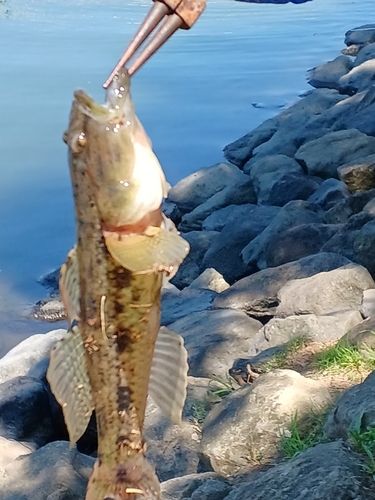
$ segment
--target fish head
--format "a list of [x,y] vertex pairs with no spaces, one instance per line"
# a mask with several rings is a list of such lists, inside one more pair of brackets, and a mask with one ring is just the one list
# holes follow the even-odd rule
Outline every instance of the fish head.
[[75,91],[68,131],[64,134],[64,139],[70,148],[71,168],[80,168],[89,176],[104,229],[110,230],[126,225],[136,223],[149,213],[159,208],[166,193],[166,181],[158,161],[151,148],[151,143],[135,113],[134,106],[130,93],[130,77],[124,69],[108,89],[106,103],[102,105],[81,90]]

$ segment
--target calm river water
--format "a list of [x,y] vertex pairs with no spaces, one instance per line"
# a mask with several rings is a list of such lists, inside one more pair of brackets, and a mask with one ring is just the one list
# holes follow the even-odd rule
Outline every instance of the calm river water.
[[[0,159],[1,163],[0,212],[2,222],[0,229],[0,354],[30,334],[48,331],[54,326],[25,318],[31,304],[45,295],[45,290],[37,283],[38,278],[61,264],[75,240],[73,209],[65,146],[60,138],[67,124],[73,89],[81,87],[98,99],[103,99],[101,84],[150,7],[151,1],[141,0],[0,0]],[[197,169],[222,160],[222,148],[296,100],[300,93],[308,89],[305,77],[307,69],[339,55],[346,30],[375,20],[372,0],[315,0],[303,5],[262,5],[241,3],[230,0],[208,0],[208,6],[202,18],[191,31],[178,33],[133,79],[133,95],[139,116],[144,124],[171,184]]]

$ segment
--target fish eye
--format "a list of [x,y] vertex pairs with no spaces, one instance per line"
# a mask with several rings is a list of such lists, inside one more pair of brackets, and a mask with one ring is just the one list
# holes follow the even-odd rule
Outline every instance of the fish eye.
[[84,148],[85,147],[87,142],[86,135],[83,131],[71,141],[71,144],[69,144],[71,148],[74,153],[81,153]]

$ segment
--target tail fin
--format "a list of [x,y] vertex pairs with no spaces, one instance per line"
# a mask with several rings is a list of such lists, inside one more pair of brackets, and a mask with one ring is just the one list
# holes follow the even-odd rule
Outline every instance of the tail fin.
[[94,465],[94,469],[89,481],[86,496],[86,500],[160,500],[160,486],[156,475],[151,465],[141,453],[129,458],[123,464],[105,464],[97,460]]

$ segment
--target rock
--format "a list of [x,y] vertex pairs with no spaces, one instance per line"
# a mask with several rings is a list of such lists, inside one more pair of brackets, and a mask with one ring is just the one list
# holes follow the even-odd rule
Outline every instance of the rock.
[[81,454],[74,448],[70,449],[68,442],[53,442],[28,455],[19,458],[0,470],[1,483],[0,484],[1,500],[80,500],[84,498],[87,484],[94,461],[91,457]]
[[335,225],[320,224],[313,223],[309,224],[303,224],[287,229],[280,234],[275,234],[274,238],[271,238],[264,250],[264,257],[267,267],[274,267],[306,257],[319,252],[321,247],[343,226],[339,224]]
[[40,284],[46,288],[50,293],[52,295],[58,295],[59,293],[59,285],[60,271],[60,267],[50,272],[43,276],[38,280]]
[[364,432],[375,426],[375,372],[373,372],[360,384],[356,385],[345,391],[337,403],[335,407],[330,413],[324,427],[324,433],[330,439],[349,439],[350,431],[357,430]]
[[344,75],[340,78],[338,83],[343,90],[344,91],[349,94],[353,94],[359,91],[367,90],[373,84],[375,76],[375,60],[371,59],[366,61],[359,65],[355,67],[348,73]]
[[200,289],[188,288],[179,293],[171,293],[163,295],[162,301],[161,320],[161,325],[168,325],[186,316],[189,316],[193,313],[206,310],[206,309],[210,308],[213,301],[218,294],[214,291],[206,289],[207,290]]
[[375,153],[375,138],[367,136],[355,129],[350,129],[330,133],[318,139],[309,142],[300,147],[295,156],[296,160],[300,162],[307,170],[310,175],[316,175],[326,179],[330,177],[337,178],[337,168],[344,164],[362,157]]
[[200,275],[189,285],[188,289],[208,289],[219,293],[227,289],[230,285],[226,282],[221,274],[212,268],[208,268]]
[[16,346],[3,357],[0,360],[0,384],[17,377],[26,375],[34,378],[41,379],[44,377],[49,363],[49,353],[56,343],[65,334],[66,330],[54,330],[46,334],[33,335]]
[[191,212],[183,216],[182,221],[179,227],[180,231],[187,231],[198,230],[202,228],[202,222],[213,212],[229,205],[255,204],[257,200],[252,181],[248,176],[242,175],[243,178],[234,185],[225,188],[214,195],[202,204],[197,207]]
[[334,178],[330,178],[325,180],[307,200],[308,202],[317,204],[321,206],[326,210],[328,210],[334,206],[337,203],[343,200],[345,200],[351,195],[345,183]]
[[[326,89],[316,89],[292,106],[275,117],[266,121],[247,135],[228,145],[224,149],[224,155],[228,160],[241,168],[251,157],[256,155],[263,156],[274,154],[284,154],[287,156],[293,156],[296,150],[305,140],[301,135],[309,121],[320,115],[340,101],[344,99],[337,91]],[[320,125],[317,130],[322,128]]]
[[213,472],[207,472],[200,474],[192,474],[181,477],[177,477],[164,482],[161,485],[161,494],[163,500],[223,500],[227,495],[231,488],[224,478]]
[[363,63],[367,61],[375,58],[375,43],[371,43],[364,46],[364,47],[360,49],[354,62],[354,67],[360,66]]
[[[36,448],[34,444],[28,443],[23,443],[0,436],[0,448],[1,452],[0,459],[0,470],[8,464],[17,458],[21,456],[31,454]],[[0,492],[1,490],[1,481],[0,483]]]
[[177,205],[167,199],[164,199],[162,203],[162,211],[166,217],[167,217],[173,221],[176,226],[181,222],[182,215]]
[[144,434],[147,444],[147,456],[154,467],[160,480],[165,481],[176,476],[184,476],[188,474],[193,474],[202,469],[200,462],[200,446],[201,436],[200,427],[207,413],[220,398],[212,393],[211,387],[213,380],[206,378],[188,377],[187,396],[183,412],[183,420],[181,426],[172,424],[169,420],[162,415],[160,410],[149,397],[147,404],[144,429]]
[[353,62],[348,56],[339,56],[333,60],[313,68],[308,72],[307,80],[310,85],[316,88],[326,88],[340,90],[339,79],[353,68]]
[[315,409],[327,406],[330,401],[329,390],[316,381],[305,378],[291,370],[276,370],[261,376],[251,385],[244,386],[225,397],[222,402],[216,405],[207,416],[202,429],[202,454],[210,463],[215,472],[228,476],[239,472],[245,468],[248,470],[256,465],[256,461],[272,459],[276,454],[281,436],[289,429],[291,419],[298,411],[298,417],[302,418]]
[[[222,274],[227,281],[231,284],[237,280],[247,276],[258,269],[254,266],[248,266],[242,261],[241,252],[245,246],[257,236],[269,225],[280,209],[275,207],[261,206],[252,205],[240,215],[238,214],[237,220],[226,223],[221,232],[206,252],[201,263],[201,268],[212,267]],[[225,218],[223,213],[223,222],[225,222]],[[212,217],[211,221],[215,220]]]
[[364,46],[370,43],[375,42],[375,24],[367,24],[351,29],[345,33],[345,38],[344,43],[348,46],[355,44],[355,45]]
[[295,200],[307,200],[311,194],[313,194],[319,186],[320,183],[314,178],[308,176],[302,175],[297,176],[297,175],[286,174],[277,181],[272,187],[266,204],[283,207],[289,202]]
[[332,131],[355,128],[361,132],[370,136],[375,136],[375,126],[371,119],[375,111],[375,87],[370,85],[370,88],[366,88],[363,92],[359,92],[354,96],[348,99],[344,112],[338,114],[332,126]]
[[361,306],[363,290],[375,288],[375,283],[370,274],[364,267],[354,264],[349,264],[327,272],[322,272],[310,277],[292,280],[287,283],[279,290],[278,294],[279,304],[276,310],[276,316],[284,318],[293,315],[310,314],[323,315],[347,309],[359,310]]
[[[319,342],[330,342],[338,340],[349,331],[348,330],[362,322],[362,318],[359,311],[351,310],[343,310],[326,315],[318,316],[313,314],[297,315],[293,315],[286,318],[273,318],[260,330],[255,335],[252,341],[248,354],[250,356],[255,356],[271,348],[283,346],[288,342],[298,338],[302,338]],[[247,361],[253,366],[255,366],[255,360],[251,359]],[[274,352],[269,353],[271,357]],[[263,361],[267,360],[264,357]]]
[[171,283],[181,289],[187,286],[200,275],[200,263],[207,250],[219,235],[219,233],[215,231],[193,231],[188,233],[184,233],[183,236],[190,244],[190,252],[180,266],[175,276],[172,278]]
[[32,307],[31,317],[39,320],[52,322],[59,321],[66,319],[66,314],[64,306],[60,299],[52,298],[48,298],[39,301]]
[[213,213],[202,223],[202,228],[207,231],[221,231],[225,226],[236,225],[243,220],[250,220],[254,221],[254,226],[263,226],[269,222],[279,211],[279,209],[275,207],[262,207],[252,204],[238,205],[231,205]]
[[241,353],[247,353],[251,339],[262,326],[260,322],[249,317],[241,311],[227,310],[209,310],[201,312],[195,312],[169,325],[171,330],[183,336],[185,341],[185,346],[188,352],[189,374],[195,377],[211,377],[215,376],[226,377],[234,358],[241,356]]
[[357,56],[362,47],[358,45],[354,44],[353,44],[351,45],[350,45],[346,48],[341,50],[341,53],[344,55],[355,57]]
[[372,215],[362,212],[351,217],[348,221],[320,250],[325,252],[329,251],[339,253],[345,256],[354,262],[367,268],[370,273],[375,276],[375,263],[372,257],[372,253],[375,243],[375,219]]
[[340,344],[346,346],[348,345],[356,347],[361,352],[365,355],[373,355],[373,351],[375,348],[375,317],[371,317],[367,319],[352,327],[340,340]]
[[249,474],[246,480],[232,490],[225,500],[347,500],[351,499],[360,500],[365,500],[369,498],[366,489],[361,486],[361,464],[358,456],[352,453],[340,440],[336,442],[320,444],[301,453],[294,458],[271,468],[261,474]]
[[254,149],[261,144],[268,141],[274,134],[277,130],[277,120],[274,118],[267,120],[252,131],[234,142],[226,146],[223,151],[225,158],[232,163],[240,168],[242,168],[251,157]]
[[221,163],[209,167],[203,168],[184,178],[171,188],[168,195],[168,199],[177,205],[182,212],[189,212],[203,203],[216,193],[231,185],[235,184],[243,178],[242,172],[236,167],[229,164]]
[[253,182],[259,204],[282,206],[288,202],[295,199],[305,199],[317,189],[318,185],[314,180],[304,176],[301,166],[293,159],[281,154],[277,155],[271,155],[258,158],[258,155],[244,165],[244,172],[248,172]]
[[30,377],[22,376],[24,377],[17,377],[0,384],[0,435],[9,439],[14,439],[18,441],[27,441],[35,444],[39,447],[44,445],[54,438],[54,432],[49,404],[48,394],[44,383],[40,380]]
[[364,290],[363,295],[361,310],[361,314],[366,318],[373,316],[375,316],[375,291],[374,289]]
[[375,155],[370,155],[340,166],[338,169],[338,176],[348,187],[352,193],[366,191],[375,188]]
[[259,194],[259,190],[261,189],[262,179],[265,176],[272,174],[276,176],[280,175],[281,176],[287,173],[298,174],[303,174],[303,171],[300,165],[293,159],[287,156],[279,154],[281,155],[271,155],[259,158],[252,158],[244,165],[244,173],[248,174],[253,182],[257,194]]
[[265,259],[265,251],[271,243],[280,234],[290,228],[302,224],[315,223],[319,223],[323,222],[323,214],[320,208],[314,205],[304,201],[295,200],[290,202],[284,206],[264,231],[250,242],[242,251],[242,257],[246,265],[256,265],[259,269],[263,269],[267,267],[267,263]]
[[268,317],[274,315],[278,304],[278,293],[285,283],[293,279],[298,279],[314,275],[321,272],[328,271],[347,265],[350,261],[338,254],[326,253],[321,253],[273,268],[265,269],[243,279],[234,284],[227,290],[218,295],[213,303],[213,308],[229,308],[243,310],[248,314],[255,317]]
[[357,214],[363,210],[368,203],[375,199],[375,189],[365,192],[361,193],[357,193],[340,201],[327,211],[325,215],[325,221],[329,224],[337,224],[347,222],[349,218],[353,215]]

